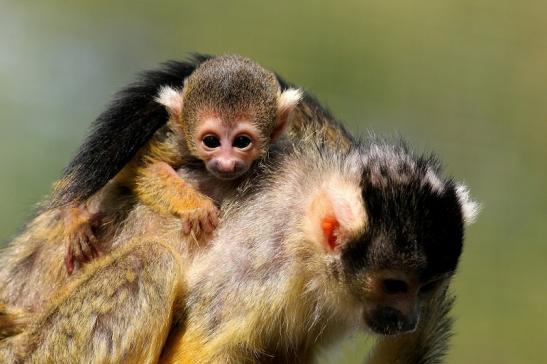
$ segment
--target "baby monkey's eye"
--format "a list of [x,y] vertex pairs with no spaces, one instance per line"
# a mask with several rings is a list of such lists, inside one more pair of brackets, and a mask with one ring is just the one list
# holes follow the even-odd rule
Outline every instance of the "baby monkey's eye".
[[206,147],[211,148],[218,148],[221,144],[219,138],[213,135],[208,135],[203,138],[203,143]]
[[252,141],[251,138],[245,135],[240,135],[235,138],[233,142],[233,146],[239,149],[243,149],[247,147],[251,144]]

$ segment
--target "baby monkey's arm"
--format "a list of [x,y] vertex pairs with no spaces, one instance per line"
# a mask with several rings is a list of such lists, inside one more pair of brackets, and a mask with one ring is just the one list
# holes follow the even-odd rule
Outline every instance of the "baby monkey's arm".
[[135,192],[139,200],[140,200],[161,214],[170,214],[178,217],[182,220],[184,233],[189,234],[192,230],[196,233],[204,232],[208,233],[212,232],[218,223],[218,210],[213,201],[208,197],[197,191],[192,185],[181,178],[170,165],[165,162],[157,161],[139,169],[137,175]]

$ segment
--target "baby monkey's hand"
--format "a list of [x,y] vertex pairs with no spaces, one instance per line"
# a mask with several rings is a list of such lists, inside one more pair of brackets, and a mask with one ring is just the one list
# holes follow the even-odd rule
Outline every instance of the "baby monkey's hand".
[[197,235],[204,233],[212,233],[218,224],[218,219],[219,211],[211,199],[204,198],[197,208],[187,210],[178,214],[182,222],[182,230],[185,235],[189,235],[192,231]]
[[94,231],[100,224],[100,214],[92,214],[84,207],[71,207],[62,212],[65,223],[65,227],[64,238],[66,246],[65,264],[67,269],[68,274],[72,274],[74,270],[74,262],[76,261],[82,264],[90,261],[100,256],[101,252],[98,248],[98,240]]

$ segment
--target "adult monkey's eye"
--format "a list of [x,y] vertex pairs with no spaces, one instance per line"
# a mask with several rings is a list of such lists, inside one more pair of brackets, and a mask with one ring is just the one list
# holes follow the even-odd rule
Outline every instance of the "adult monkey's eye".
[[233,146],[239,149],[244,149],[249,146],[252,142],[251,138],[245,135],[240,135],[235,138],[233,142]]
[[221,145],[219,138],[213,135],[208,135],[204,137],[202,141],[205,146],[212,149],[217,148]]

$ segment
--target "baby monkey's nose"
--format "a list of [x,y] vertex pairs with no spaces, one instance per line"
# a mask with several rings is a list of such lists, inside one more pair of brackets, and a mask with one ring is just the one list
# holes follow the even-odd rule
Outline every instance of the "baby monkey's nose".
[[236,162],[236,161],[237,160],[229,158],[231,159],[219,159],[217,164],[217,168],[219,172],[226,173],[231,173],[235,172]]

